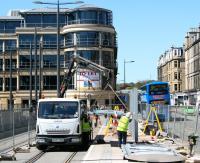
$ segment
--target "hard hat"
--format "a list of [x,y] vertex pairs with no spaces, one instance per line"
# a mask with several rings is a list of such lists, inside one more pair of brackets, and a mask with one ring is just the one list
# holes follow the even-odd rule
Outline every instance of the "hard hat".
[[130,112],[127,112],[125,116],[129,118],[130,118],[131,114]]

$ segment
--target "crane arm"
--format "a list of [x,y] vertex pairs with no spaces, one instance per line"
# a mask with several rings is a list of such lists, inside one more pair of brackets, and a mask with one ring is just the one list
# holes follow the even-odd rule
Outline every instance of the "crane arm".
[[66,90],[67,90],[72,77],[77,70],[78,67],[91,69],[92,70],[96,70],[100,71],[102,75],[106,77],[106,78],[108,82],[111,78],[111,74],[112,76],[111,70],[105,67],[91,61],[87,59],[80,56],[74,55],[73,56],[72,61],[69,67],[68,73],[67,74],[64,78],[61,84],[60,91],[60,97],[62,97],[63,99]]

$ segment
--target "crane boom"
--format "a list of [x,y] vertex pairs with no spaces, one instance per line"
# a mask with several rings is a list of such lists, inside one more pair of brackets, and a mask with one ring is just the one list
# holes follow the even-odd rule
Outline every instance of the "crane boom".
[[113,71],[105,67],[91,61],[87,59],[77,55],[73,55],[72,59],[72,63],[71,61],[67,75],[64,78],[61,84],[60,91],[60,97],[64,97],[65,91],[67,90],[72,77],[76,71],[77,71],[78,67],[91,69],[92,70],[96,70],[100,71],[102,75],[106,77],[107,81],[108,82],[111,78],[112,73],[111,72]]

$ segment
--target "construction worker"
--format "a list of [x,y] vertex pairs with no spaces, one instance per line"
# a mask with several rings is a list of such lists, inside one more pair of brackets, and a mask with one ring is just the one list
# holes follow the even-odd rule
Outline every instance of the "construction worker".
[[82,125],[82,144],[84,149],[87,149],[89,146],[90,142],[91,138],[90,140],[92,128],[91,127],[91,123],[86,111],[87,111],[86,107],[85,107],[81,117]]
[[121,117],[118,123],[117,130],[118,136],[118,140],[119,146],[120,148],[122,144],[126,144],[127,140],[127,132],[129,123],[132,119],[131,118],[131,114],[132,113],[128,112],[126,114]]

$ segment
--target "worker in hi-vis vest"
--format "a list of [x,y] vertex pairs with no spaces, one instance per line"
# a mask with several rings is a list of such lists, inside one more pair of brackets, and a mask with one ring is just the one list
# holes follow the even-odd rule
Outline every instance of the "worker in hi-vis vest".
[[92,129],[91,124],[89,117],[86,112],[87,108],[86,110],[86,107],[85,107],[81,117],[82,127],[82,140],[83,148],[86,149],[89,147],[91,134]]
[[131,118],[131,114],[132,113],[128,112],[126,114],[121,117],[118,123],[117,129],[118,135],[118,140],[119,146],[120,148],[122,144],[126,144],[127,138],[127,133],[129,122],[133,119]]

